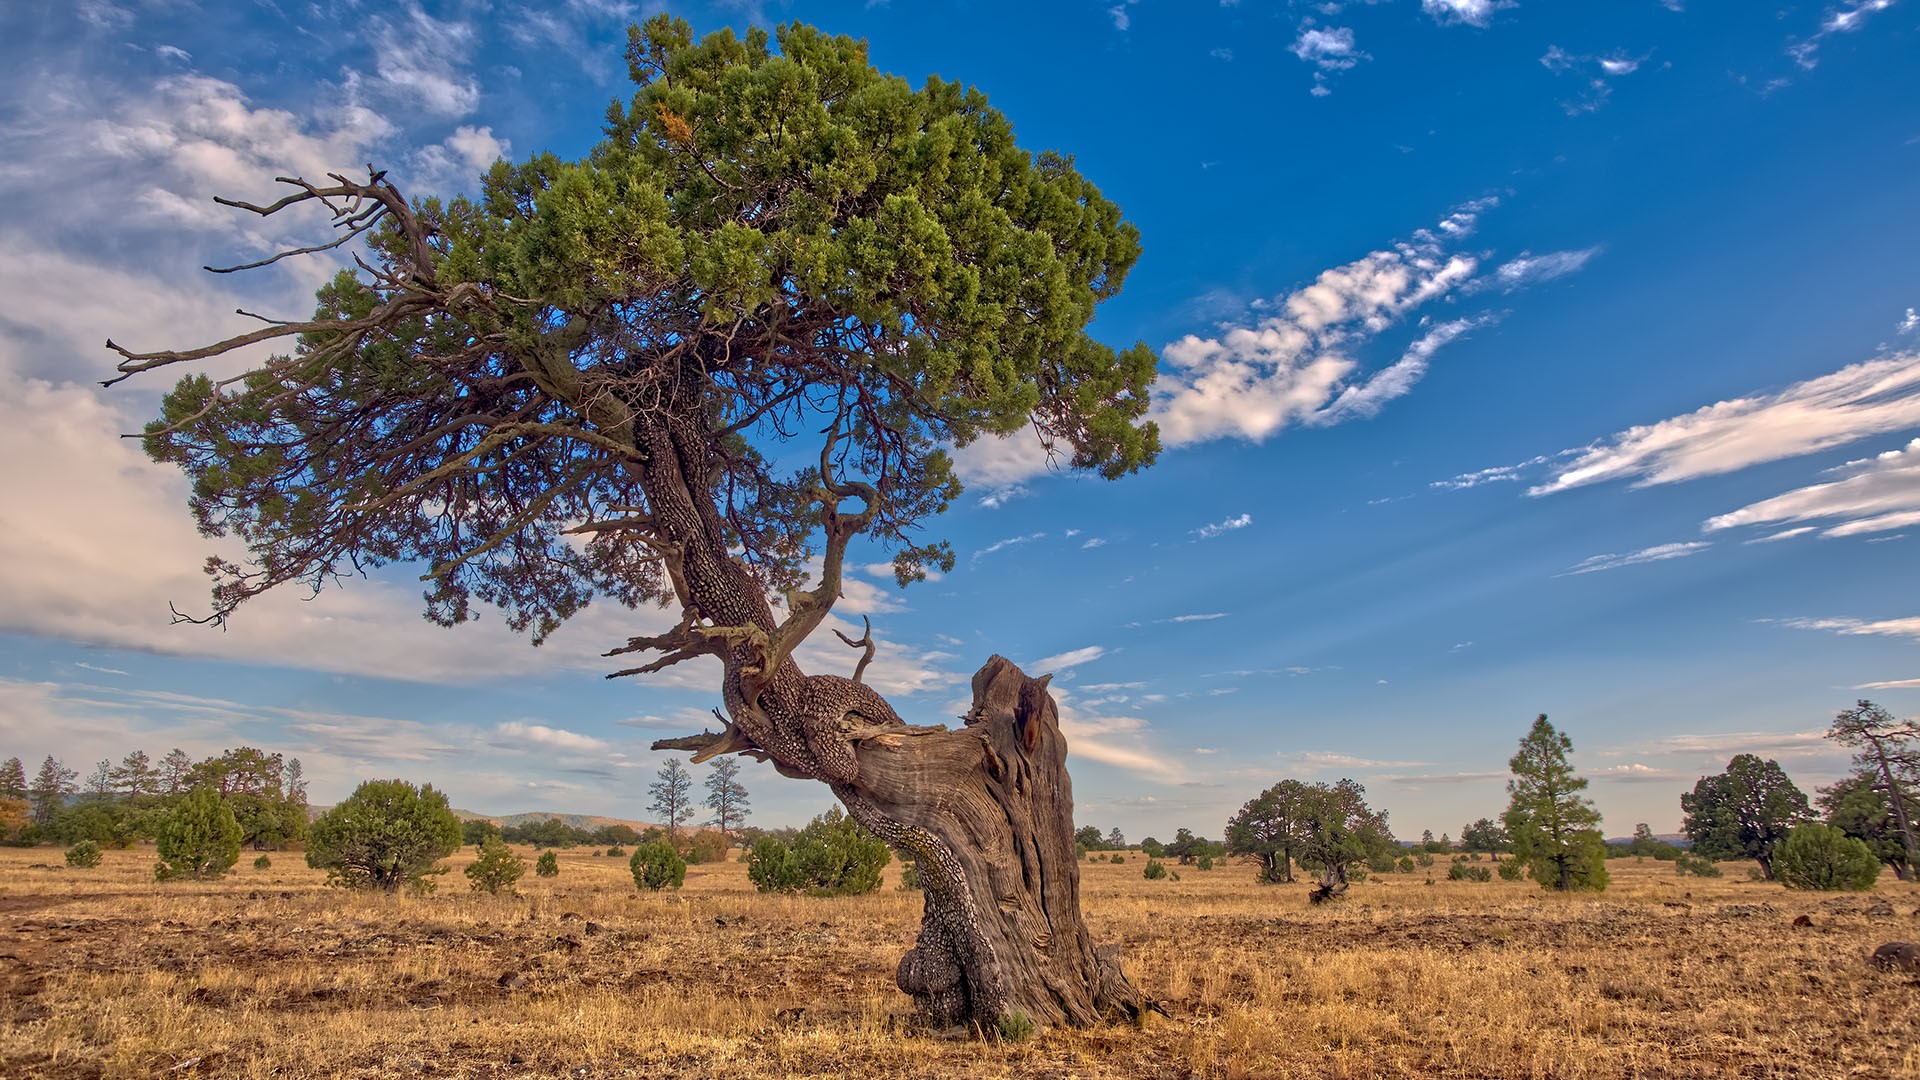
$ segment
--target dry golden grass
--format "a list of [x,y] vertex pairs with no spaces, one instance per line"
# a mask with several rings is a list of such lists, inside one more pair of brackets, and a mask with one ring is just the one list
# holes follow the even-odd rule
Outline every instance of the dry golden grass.
[[1341,906],[1310,910],[1301,887],[1258,887],[1244,868],[1183,869],[1181,882],[1143,880],[1143,859],[1083,865],[1086,912],[1099,940],[1124,942],[1130,975],[1173,1014],[1142,1026],[1047,1032],[1019,1045],[940,1040],[922,1031],[891,977],[918,924],[918,895],[891,888],[869,897],[826,899],[757,896],[737,862],[691,867],[682,893],[639,895],[622,859],[563,851],[557,879],[523,878],[518,897],[478,897],[465,888],[463,851],[432,898],[369,896],[333,891],[292,852],[213,884],[152,883],[152,848],[109,852],[98,870],[34,869],[60,853],[0,848],[0,1076],[865,1077],[1920,1077],[1920,976],[1870,970],[1864,958],[1880,941],[1920,938],[1920,887],[1887,880],[1871,895],[1803,894],[1745,880],[1676,878],[1669,864],[1612,862],[1615,886],[1600,896],[1551,896],[1526,883],[1426,883],[1426,871],[1359,883]]

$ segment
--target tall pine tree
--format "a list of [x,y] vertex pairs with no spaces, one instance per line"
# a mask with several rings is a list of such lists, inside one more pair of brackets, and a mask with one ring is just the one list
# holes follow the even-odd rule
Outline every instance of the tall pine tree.
[[1508,784],[1510,803],[1502,818],[1516,857],[1526,864],[1535,880],[1548,890],[1604,889],[1607,882],[1604,841],[1598,828],[1602,818],[1590,801],[1578,794],[1588,786],[1586,778],[1575,776],[1567,757],[1573,748],[1569,737],[1553,728],[1545,713],[1539,715],[1509,764],[1513,777]]

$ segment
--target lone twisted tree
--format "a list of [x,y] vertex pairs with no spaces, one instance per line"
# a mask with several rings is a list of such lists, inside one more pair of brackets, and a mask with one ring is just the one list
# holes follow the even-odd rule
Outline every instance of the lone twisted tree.
[[1064,156],[1021,151],[1006,120],[977,91],[933,78],[918,90],[871,67],[863,43],[798,26],[694,40],[685,22],[661,17],[631,32],[627,56],[638,93],[609,109],[605,140],[578,162],[545,155],[492,167],[479,200],[409,202],[383,172],[290,185],[278,202],[227,204],[263,216],[315,205],[330,210],[341,235],[308,251],[364,240],[365,256],[320,291],[317,314],[188,351],[121,352],[120,378],[282,339],[294,347],[234,378],[184,377],[145,434],[148,452],[187,470],[200,527],[246,541],[248,562],[211,561],[214,622],[254,595],[291,581],[317,588],[340,572],[405,560],[426,563],[428,616],[451,626],[485,601],[538,641],[596,597],[677,611],[671,630],[630,639],[608,655],[653,655],[614,675],[648,674],[699,656],[719,659],[724,730],[656,743],[658,748],[755,755],[786,775],[826,782],[855,818],[919,865],[926,918],[896,977],[940,1024],[1083,1023],[1145,1005],[1110,954],[1097,953],[1080,914],[1065,746],[1047,687],[996,656],[977,675],[964,729],[909,727],[862,678],[873,640],[852,677],[802,672],[793,651],[825,622],[841,592],[843,563],[856,538],[891,550],[901,584],[953,563],[949,546],[914,536],[960,492],[946,447],[1029,429],[1070,464],[1115,479],[1152,461],[1158,434],[1144,419],[1155,359],[1143,345],[1119,353],[1086,335],[1096,304],[1116,293],[1138,252],[1137,233]]

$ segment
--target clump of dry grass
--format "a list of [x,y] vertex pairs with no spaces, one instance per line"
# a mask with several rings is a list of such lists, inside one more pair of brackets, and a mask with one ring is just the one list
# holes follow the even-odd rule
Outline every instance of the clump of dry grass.
[[737,862],[693,866],[680,893],[639,894],[623,861],[580,850],[561,853],[561,874],[495,898],[455,889],[464,852],[438,895],[422,899],[337,892],[292,857],[209,884],[154,884],[149,851],[108,852],[99,870],[28,870],[44,851],[0,851],[0,1075],[66,1077],[180,1075],[256,1076],[893,1077],[1523,1077],[1920,1076],[1920,978],[1870,970],[1864,956],[1883,939],[1920,937],[1920,887],[1887,881],[1872,896],[1801,894],[1748,881],[1674,878],[1669,864],[1615,861],[1608,893],[1554,897],[1528,883],[1427,881],[1427,873],[1375,877],[1333,909],[1309,908],[1303,887],[1261,887],[1236,866],[1147,882],[1134,864],[1082,865],[1087,915],[1099,939],[1123,943],[1132,978],[1173,1014],[1144,1025],[1043,1033],[1019,1045],[942,1041],[925,1033],[891,975],[917,928],[920,896],[887,886],[871,896],[824,899],[757,895]]

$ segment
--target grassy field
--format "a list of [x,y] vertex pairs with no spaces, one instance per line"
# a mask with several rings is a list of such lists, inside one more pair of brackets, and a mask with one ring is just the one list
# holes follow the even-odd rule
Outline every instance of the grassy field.
[[758,896],[738,862],[692,867],[681,893],[639,895],[623,859],[563,851],[557,879],[524,878],[518,897],[472,895],[459,871],[472,849],[456,856],[435,897],[360,896],[331,889],[292,852],[213,884],[152,883],[152,848],[108,852],[97,870],[64,869],[58,849],[0,849],[0,1076],[865,1077],[1920,1077],[1920,975],[1871,971],[1864,958],[1883,940],[1920,940],[1920,887],[1885,879],[1873,894],[1805,894],[1746,880],[1739,864],[1723,879],[1676,878],[1669,863],[1612,861],[1613,887],[1601,895],[1550,896],[1528,882],[1455,883],[1396,873],[1359,884],[1333,909],[1308,908],[1304,886],[1258,887],[1244,868],[1183,869],[1180,882],[1143,880],[1144,858],[1083,866],[1086,912],[1099,941],[1123,943],[1131,978],[1172,1013],[1142,1026],[1048,1032],[1014,1045],[929,1038],[891,977],[918,924],[919,896],[892,887],[867,897],[827,899]]

